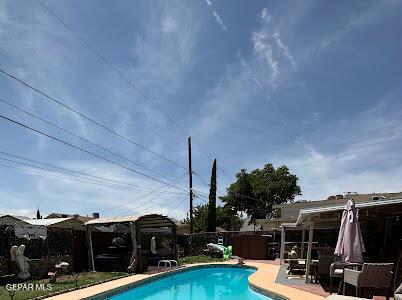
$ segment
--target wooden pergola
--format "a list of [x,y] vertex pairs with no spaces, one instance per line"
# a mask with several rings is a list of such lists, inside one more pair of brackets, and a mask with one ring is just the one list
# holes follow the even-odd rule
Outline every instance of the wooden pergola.
[[118,225],[125,225],[123,227],[127,228],[131,235],[133,250],[128,269],[133,272],[137,271],[137,266],[142,266],[141,243],[141,237],[142,233],[150,229],[154,232],[166,232],[166,230],[171,232],[173,244],[173,255],[176,260],[177,253],[176,248],[177,243],[176,232],[176,224],[169,218],[165,216],[156,214],[148,214],[150,215],[138,216],[121,216],[105,218],[96,218],[85,223],[87,236],[88,252],[89,268],[95,271],[94,255],[93,251],[92,234],[95,227],[116,225],[117,231],[122,227]]
[[[306,267],[305,274],[306,282],[307,284],[310,280],[309,276],[311,267],[311,254],[312,250],[314,229],[339,229],[340,221],[344,207],[344,205],[340,205],[336,206],[327,206],[308,209],[301,209],[298,218],[295,223],[284,223],[280,226],[281,232],[280,260],[281,266],[284,262],[286,237],[286,230],[302,230],[301,253],[301,259],[304,259],[304,253],[305,235],[308,230],[308,245],[306,259]],[[371,217],[376,218],[378,214],[387,215],[398,215],[402,214],[402,199],[385,199],[381,200],[375,200],[367,202],[358,203],[356,207],[360,209],[360,214],[363,218],[363,220]]]

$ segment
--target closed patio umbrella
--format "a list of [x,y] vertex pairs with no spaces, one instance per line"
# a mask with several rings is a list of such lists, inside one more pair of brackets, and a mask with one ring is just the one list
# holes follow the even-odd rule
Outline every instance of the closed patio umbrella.
[[335,254],[341,256],[344,262],[355,263],[363,263],[363,254],[362,254],[365,250],[359,222],[358,218],[359,216],[354,199],[350,199],[347,203],[343,212],[338,238],[337,244],[335,250]]

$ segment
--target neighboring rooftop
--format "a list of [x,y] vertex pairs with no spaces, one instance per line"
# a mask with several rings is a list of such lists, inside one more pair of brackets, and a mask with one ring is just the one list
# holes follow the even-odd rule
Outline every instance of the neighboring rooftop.
[[82,216],[78,214],[74,214],[56,213],[52,213],[43,219],[65,218],[74,218],[79,220],[83,222],[84,223],[95,218],[87,216]]
[[388,199],[396,199],[402,197],[402,192],[396,192],[394,193],[375,193],[367,194],[351,193],[347,193],[329,196],[327,199],[323,200],[298,201],[298,202],[273,205],[273,209],[280,208],[284,208],[290,206],[295,207],[299,207],[320,206],[341,204],[346,203],[347,199],[353,198],[355,201],[357,203],[375,200]]
[[30,218],[25,216],[21,216],[6,214],[0,214],[0,218],[7,216],[23,221],[24,220],[29,220]]

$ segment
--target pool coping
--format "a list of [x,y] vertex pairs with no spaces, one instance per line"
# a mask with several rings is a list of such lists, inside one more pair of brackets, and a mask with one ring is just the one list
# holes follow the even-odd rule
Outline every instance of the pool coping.
[[[258,271],[258,267],[255,266],[245,265],[225,263],[210,263],[206,264],[202,264],[192,265],[186,266],[182,268],[171,270],[151,276],[147,278],[141,279],[135,282],[120,286],[104,292],[80,299],[84,300],[103,300],[107,298],[112,297],[130,290],[156,281],[167,277],[197,269],[214,268],[233,268],[250,269]],[[274,300],[289,300],[289,298],[283,296],[265,289],[263,289],[253,284],[248,281],[249,287],[251,289],[255,292],[261,294],[270,298]]]

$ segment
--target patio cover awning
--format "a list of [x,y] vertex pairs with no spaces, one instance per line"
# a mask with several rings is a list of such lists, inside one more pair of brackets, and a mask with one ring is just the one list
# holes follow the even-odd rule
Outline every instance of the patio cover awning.
[[[300,225],[310,217],[324,213],[338,211],[343,211],[345,206],[343,205],[339,205],[337,206],[328,206],[313,208],[306,209],[302,209],[300,210],[298,218],[295,224]],[[390,200],[380,200],[358,203],[357,206],[359,208],[369,208],[385,206],[391,205],[402,204],[402,199],[394,199]]]
[[124,223],[135,222],[140,217],[136,216],[116,216],[114,217],[106,217],[93,219],[86,222],[85,225],[102,225],[109,224]]

